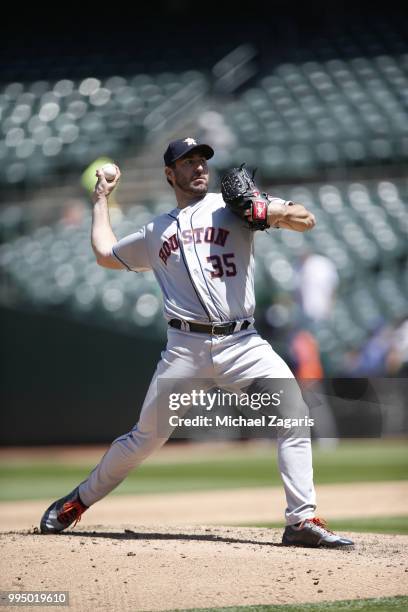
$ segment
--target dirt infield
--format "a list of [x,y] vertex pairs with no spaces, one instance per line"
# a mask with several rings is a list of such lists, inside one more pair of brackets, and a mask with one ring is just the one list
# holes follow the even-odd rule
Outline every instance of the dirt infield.
[[[407,536],[363,534],[350,535],[357,542],[354,550],[342,551],[287,548],[280,546],[282,530],[233,527],[216,527],[213,523],[224,524],[281,520],[284,507],[283,490],[279,487],[172,494],[168,495],[110,496],[85,513],[80,524],[72,531],[55,536],[43,536],[35,532],[39,518],[50,500],[0,503],[0,590],[69,590],[71,610],[169,610],[180,608],[307,602],[400,595],[408,594]],[[390,516],[406,513],[408,490],[407,482],[385,482],[353,485],[319,485],[318,492],[320,513],[327,518],[367,516]]]
[[200,526],[157,528],[134,526],[115,528],[96,525],[55,536],[46,536],[24,531],[0,534],[2,554],[1,588],[11,590],[67,590],[70,594],[70,610],[92,610],[137,611],[200,607],[311,602],[408,594],[406,552],[408,537],[366,534],[354,536],[356,549],[345,551],[291,548],[280,546],[281,530],[229,527]]

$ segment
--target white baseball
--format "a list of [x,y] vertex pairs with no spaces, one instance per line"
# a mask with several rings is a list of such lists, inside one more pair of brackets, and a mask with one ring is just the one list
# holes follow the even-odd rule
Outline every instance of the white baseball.
[[102,167],[102,171],[104,175],[106,180],[109,182],[111,182],[115,180],[117,173],[116,165],[109,163],[107,164],[106,164]]

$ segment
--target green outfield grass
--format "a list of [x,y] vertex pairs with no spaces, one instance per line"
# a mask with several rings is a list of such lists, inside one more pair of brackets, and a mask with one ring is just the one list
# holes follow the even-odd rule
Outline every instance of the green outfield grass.
[[[338,531],[365,532],[373,533],[394,534],[408,534],[408,515],[407,516],[355,518],[342,520],[331,519],[329,525],[331,530]],[[255,527],[278,528],[284,528],[284,522],[272,522],[270,523],[249,523],[241,525],[244,527]]]
[[341,612],[345,611],[350,612],[375,612],[404,611],[408,610],[408,597],[401,596],[397,597],[356,600],[348,600],[333,602],[325,602],[317,604],[276,605],[262,605],[238,607],[208,608],[199,608],[184,610],[178,609],[171,612],[325,612],[326,610],[330,612]]
[[[242,450],[218,457],[215,453],[200,462],[190,459],[187,450],[184,460],[169,463],[147,462],[128,476],[113,494],[136,494],[225,489],[279,485],[281,481],[276,462],[276,451],[274,447],[265,447],[260,452],[250,453],[243,444]],[[333,450],[314,449],[315,480],[316,484],[398,480],[408,479],[408,447],[404,441],[383,442],[378,440],[364,441],[345,441]],[[64,494],[86,478],[93,465],[71,465],[59,463],[26,462],[20,461],[2,461],[0,468],[0,500],[54,498]]]

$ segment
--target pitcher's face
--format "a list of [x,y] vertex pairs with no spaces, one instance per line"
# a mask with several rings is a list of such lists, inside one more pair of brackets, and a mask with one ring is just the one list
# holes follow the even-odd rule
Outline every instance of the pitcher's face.
[[199,153],[193,153],[188,154],[175,162],[173,166],[167,169],[166,173],[172,182],[173,186],[190,195],[198,196],[202,196],[206,194],[208,189],[209,174],[207,160]]

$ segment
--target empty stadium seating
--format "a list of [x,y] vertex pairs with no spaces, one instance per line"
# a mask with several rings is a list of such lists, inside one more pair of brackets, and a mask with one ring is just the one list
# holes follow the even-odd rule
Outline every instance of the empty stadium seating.
[[[258,166],[264,177],[301,178],[317,176],[319,169],[355,165],[402,163],[408,160],[408,114],[406,104],[406,90],[408,82],[408,53],[393,56],[357,57],[350,59],[332,59],[324,62],[310,61],[300,64],[280,64],[231,101],[215,96],[211,102],[222,114],[235,139],[225,154],[214,161],[223,169],[244,159],[251,165]],[[209,93],[212,81],[205,71],[192,70],[178,73],[139,74],[101,78],[90,77],[79,80],[63,79],[55,81],[14,82],[4,85],[0,97],[2,125],[0,137],[0,183],[13,184],[43,182],[53,173],[83,167],[101,154],[115,156],[131,147],[140,147],[149,132],[162,126],[166,120],[196,96]]]
[[408,83],[408,53],[395,57],[384,55],[370,58],[356,57],[347,61],[338,59],[324,62],[308,62],[301,64],[283,64],[276,67],[271,74],[262,78],[239,98],[224,106],[222,110],[226,123],[230,126],[240,145],[225,162],[227,166],[249,157],[251,164],[258,166],[265,176],[313,176],[319,167],[332,167],[337,165],[382,164],[408,160],[408,121],[405,94]]
[[82,170],[94,159],[102,155],[115,156],[130,146],[139,147],[143,144],[147,133],[159,127],[179,109],[207,91],[209,84],[204,74],[197,71],[187,71],[178,74],[167,72],[154,75],[138,74],[131,77],[113,76],[103,80],[91,77],[77,81],[63,79],[56,82],[38,81],[31,83],[14,82],[6,85],[0,95],[0,109],[2,122],[0,140],[0,184],[44,183],[58,171]]
[[[316,330],[322,350],[340,360],[345,351],[360,344],[381,320],[394,320],[406,314],[408,301],[408,277],[406,265],[408,181],[362,181],[358,183],[316,184],[298,187],[283,186],[276,192],[284,197],[303,203],[315,213],[318,222],[313,232],[304,234],[275,230],[258,234],[256,238],[257,275],[256,282],[259,303],[266,307],[281,293],[296,296],[297,274],[301,256],[307,251],[324,254],[335,263],[340,279],[338,297],[331,317]],[[150,334],[153,328],[161,331],[166,327],[162,318],[160,293],[152,272],[140,274],[112,271],[97,266],[89,242],[89,212],[79,227],[62,223],[38,228],[34,233],[6,241],[0,249],[0,261],[3,273],[3,299],[36,308],[61,312],[89,322],[110,325],[128,332]],[[126,215],[114,221],[115,232],[120,237],[128,234],[154,216],[172,207],[171,199],[132,207]],[[9,237],[13,225],[23,221],[14,208],[4,210],[0,216],[0,231],[3,239]],[[298,312],[292,309],[288,316],[288,323],[295,324]]]

